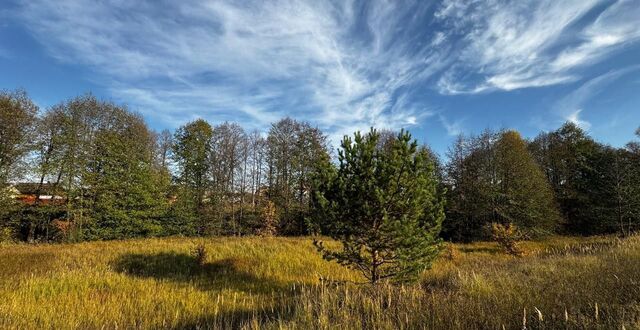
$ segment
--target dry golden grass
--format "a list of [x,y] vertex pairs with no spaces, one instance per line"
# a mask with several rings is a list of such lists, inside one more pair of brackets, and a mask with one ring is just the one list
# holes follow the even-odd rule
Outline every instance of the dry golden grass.
[[[522,259],[506,256],[496,244],[487,242],[452,246],[418,284],[400,286],[382,285],[374,287],[351,284],[362,280],[358,274],[320,259],[309,238],[247,238],[188,239],[184,238],[153,239],[56,245],[0,245],[0,328],[16,329],[129,328],[273,328],[298,329],[302,328],[455,329],[494,328],[521,329],[524,322],[529,329],[584,328],[640,328],[640,237],[634,237],[621,241],[614,238],[600,237],[586,239],[555,237],[539,242],[526,242],[521,245],[527,253]],[[200,244],[205,245],[207,258],[205,265],[199,265],[193,251]]]

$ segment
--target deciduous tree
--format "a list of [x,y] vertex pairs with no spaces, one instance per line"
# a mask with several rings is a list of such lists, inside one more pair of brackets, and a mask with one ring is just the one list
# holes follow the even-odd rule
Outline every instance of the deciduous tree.
[[174,216],[184,219],[185,224],[195,221],[199,221],[198,232],[202,234],[206,228],[206,220],[203,216],[204,210],[206,193],[209,186],[209,179],[211,164],[209,159],[213,132],[211,125],[202,119],[197,119],[181,127],[175,132],[172,152],[177,171],[177,182],[181,186],[179,200],[174,210],[180,212]]
[[24,158],[31,149],[35,137],[33,135],[38,111],[38,107],[31,101],[25,91],[21,90],[14,91],[0,91],[0,187],[5,188],[7,182],[20,176],[24,170]]
[[540,168],[528,151],[526,143],[516,131],[504,131],[496,143],[496,166],[497,170],[496,185],[496,198],[494,211],[499,223],[516,225],[521,229],[531,231],[532,234],[539,233],[553,233],[560,221],[560,217],[554,199],[553,191]]

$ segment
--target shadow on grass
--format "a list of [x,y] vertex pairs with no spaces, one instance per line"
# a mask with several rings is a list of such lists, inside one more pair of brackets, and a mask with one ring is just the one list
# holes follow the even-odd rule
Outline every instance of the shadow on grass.
[[155,254],[124,254],[114,261],[113,266],[116,271],[135,277],[152,278],[193,285],[202,290],[222,290],[226,289],[257,293],[268,293],[287,289],[286,284],[249,273],[252,265],[250,260],[239,258],[232,258],[224,259],[202,265],[198,264],[195,257],[184,253],[166,252]]
[[165,280],[186,285],[191,285],[201,290],[214,291],[230,290],[248,292],[267,295],[277,292],[283,293],[279,300],[272,306],[249,310],[243,309],[227,311],[222,311],[216,314],[206,315],[197,318],[180,321],[173,329],[239,329],[253,322],[264,324],[271,321],[289,319],[294,311],[292,303],[297,295],[297,290],[293,290],[285,283],[279,282],[250,273],[251,268],[255,266],[251,260],[243,258],[228,258],[205,264],[200,266],[195,257],[184,253],[167,252],[155,254],[125,254],[114,261],[113,266],[116,271],[135,277]]

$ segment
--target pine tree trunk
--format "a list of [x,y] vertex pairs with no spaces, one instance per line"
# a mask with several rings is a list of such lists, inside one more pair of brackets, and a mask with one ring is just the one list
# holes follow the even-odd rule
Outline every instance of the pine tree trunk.
[[376,284],[379,279],[378,261],[379,257],[379,252],[375,249],[372,254],[372,261],[371,276],[371,280],[372,284]]

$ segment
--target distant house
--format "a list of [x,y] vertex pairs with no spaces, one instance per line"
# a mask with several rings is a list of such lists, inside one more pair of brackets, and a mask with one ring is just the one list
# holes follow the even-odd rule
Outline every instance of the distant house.
[[35,204],[38,199],[38,203],[43,205],[56,204],[63,204],[66,200],[64,192],[61,188],[53,184],[47,183],[40,184],[38,183],[17,183],[10,188],[11,194],[13,198],[23,203],[31,205]]

